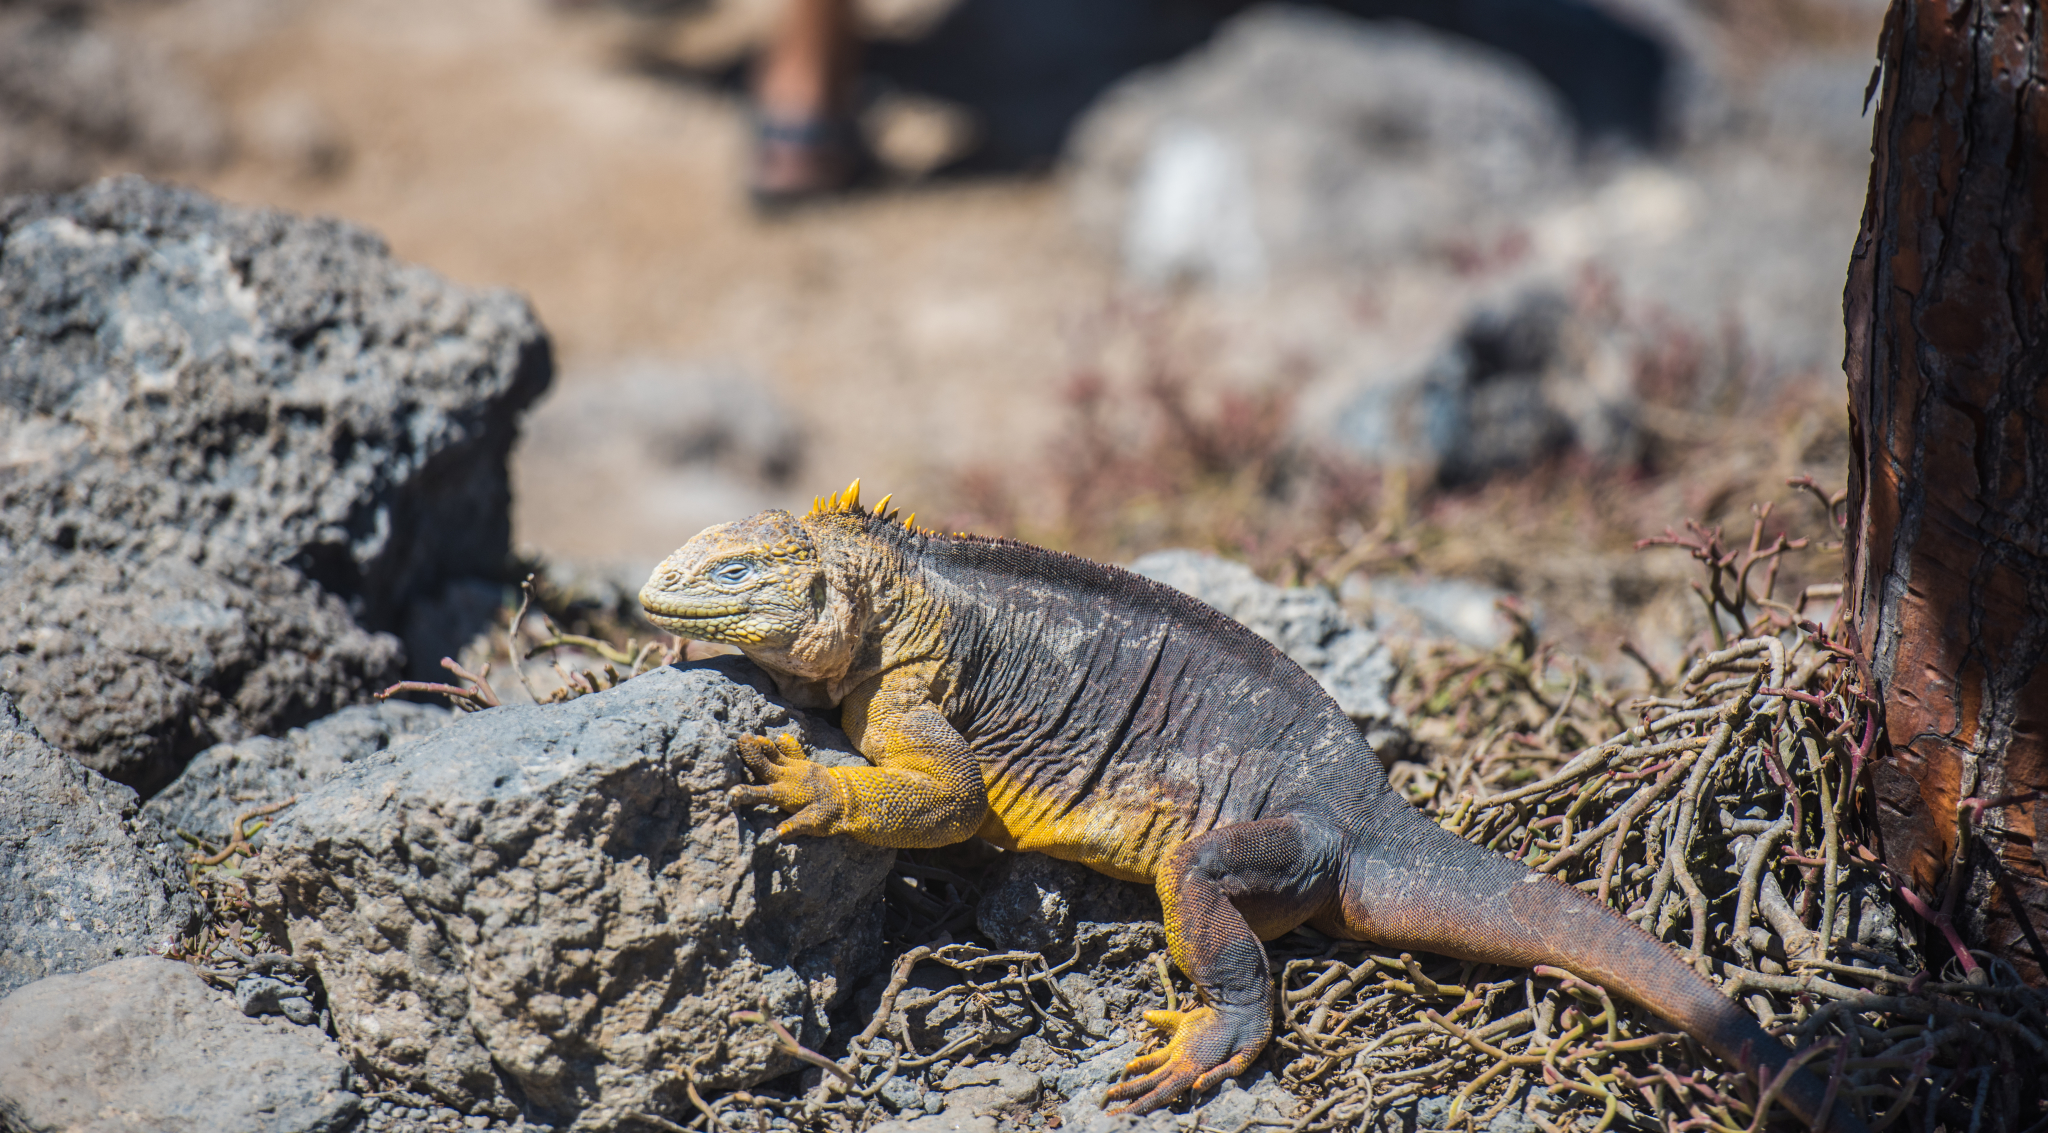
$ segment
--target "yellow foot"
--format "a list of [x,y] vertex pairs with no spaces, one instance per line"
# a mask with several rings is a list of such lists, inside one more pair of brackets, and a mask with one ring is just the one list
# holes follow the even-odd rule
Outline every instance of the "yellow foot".
[[1109,1089],[1104,1102],[1130,1102],[1109,1112],[1144,1114],[1169,1104],[1190,1090],[1202,1092],[1246,1070],[1263,1048],[1270,1035],[1269,1009],[1262,1006],[1229,1008],[1224,1013],[1206,1005],[1187,1012],[1146,1011],[1146,1021],[1171,1037],[1164,1048],[1133,1060],[1124,1068],[1127,1075],[1137,1075]]
[[734,806],[766,804],[796,813],[762,841],[769,844],[797,834],[827,834],[844,811],[828,769],[808,759],[802,744],[792,735],[741,737],[736,746],[743,763],[765,784],[735,786],[729,795]]

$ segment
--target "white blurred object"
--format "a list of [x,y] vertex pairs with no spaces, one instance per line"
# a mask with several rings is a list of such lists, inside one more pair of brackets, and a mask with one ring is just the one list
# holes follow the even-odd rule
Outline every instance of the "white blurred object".
[[1074,205],[1084,228],[1121,243],[1127,267],[1142,280],[1181,274],[1248,272],[1254,247],[1261,279],[1309,267],[1352,265],[1380,268],[1418,255],[1471,254],[1513,236],[1522,217],[1548,204],[1575,183],[1573,126],[1554,92],[1520,60],[1467,41],[1397,21],[1367,22],[1304,9],[1262,6],[1228,22],[1208,46],[1161,68],[1140,72],[1108,92],[1078,123],[1067,150]]
[[1187,278],[1229,289],[1253,289],[1266,278],[1266,253],[1257,230],[1255,202],[1242,151],[1218,131],[1189,121],[1166,122],[1154,132],[1133,190],[1124,233],[1125,270],[1138,282],[1160,286]]

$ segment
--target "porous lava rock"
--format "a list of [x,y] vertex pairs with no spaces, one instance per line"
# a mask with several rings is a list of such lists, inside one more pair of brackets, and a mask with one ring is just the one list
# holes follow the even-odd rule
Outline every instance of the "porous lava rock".
[[824,763],[864,763],[830,723],[775,703],[767,677],[743,658],[724,657],[655,671],[565,704],[497,708],[466,715],[431,735],[355,762],[295,805],[271,831],[255,899],[291,951],[319,970],[338,1036],[357,1067],[372,1077],[472,1115],[611,1129],[640,1111],[682,1120],[687,1070],[701,1089],[747,1087],[795,1067],[764,1028],[732,1022],[734,1011],[764,1010],[812,1045],[828,1032],[827,1011],[881,962],[881,885],[895,853],[842,838],[800,838],[764,847],[777,812],[730,807],[728,791],[750,778],[734,751],[739,735],[794,731]]
[[[470,291],[393,260],[375,235],[340,222],[222,204],[196,193],[124,177],[74,191],[0,201],[0,573],[11,581],[0,601],[0,681],[50,741],[99,770],[150,793],[204,746],[300,724],[360,698],[395,673],[407,610],[467,578],[501,574],[510,536],[506,460],[519,414],[548,384],[549,343],[524,302],[504,291]],[[103,695],[114,671],[127,673],[122,697]]]
[[32,549],[0,574],[0,689],[14,693],[24,714],[48,738],[89,765],[146,792],[161,787],[193,752],[219,741],[239,739],[319,716],[345,698],[361,696],[395,675],[402,649],[395,637],[363,631],[340,600],[289,568],[244,561],[205,566],[174,557],[144,563]]

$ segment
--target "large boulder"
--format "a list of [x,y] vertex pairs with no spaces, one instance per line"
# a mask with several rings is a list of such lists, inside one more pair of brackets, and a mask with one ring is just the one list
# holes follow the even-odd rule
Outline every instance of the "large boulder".
[[136,792],[78,764],[42,740],[0,692],[0,996],[47,976],[81,971],[117,958],[147,955],[176,941],[196,929],[201,911],[180,855],[154,824],[139,820]]
[[1415,25],[1358,21],[1303,9],[1270,7],[1253,10],[1224,27],[1210,46],[1171,66],[1130,79],[1102,99],[1077,128],[1069,153],[1076,204],[1084,225],[1122,246],[1128,271],[1143,281],[1165,282],[1183,274],[1229,284],[1257,283],[1272,268],[1389,261],[1483,245],[1512,230],[1517,219],[1574,184],[1575,135],[1570,117],[1551,88],[1515,57]]
[[[342,223],[224,205],[191,192],[124,177],[64,195],[31,195],[0,202],[0,563],[14,584],[0,603],[0,640],[14,646],[0,679],[52,742],[116,778],[153,791],[203,746],[304,723],[356,698],[391,676],[399,651],[383,633],[403,630],[410,609],[468,578],[501,574],[510,539],[506,457],[519,413],[549,382],[549,343],[523,301],[505,292],[473,292],[391,259],[376,236]],[[125,705],[105,696],[97,683],[109,667],[136,669]],[[118,624],[157,623],[119,641]]]
[[82,974],[46,978],[0,999],[0,1126],[25,1133],[216,1133],[340,1133],[355,1126],[363,1101],[351,1087],[349,1067],[332,1040],[313,1028],[245,1016],[223,995],[214,991],[185,963],[141,956],[109,963]]
[[733,750],[740,734],[795,731],[828,763],[863,762],[829,723],[774,703],[766,676],[743,659],[727,657],[653,672],[565,704],[498,708],[466,715],[431,735],[355,762],[285,813],[273,829],[255,899],[294,953],[319,969],[338,1036],[358,1068],[377,1081],[467,1113],[607,1129],[637,1111],[678,1118],[687,1111],[685,1071],[707,1089],[755,1084],[796,1066],[753,1029],[731,1023],[733,1011],[766,1009],[807,1042],[823,1041],[827,1011],[880,962],[881,886],[894,852],[840,839],[801,838],[767,849],[759,840],[780,815],[729,807],[729,788],[750,779]]

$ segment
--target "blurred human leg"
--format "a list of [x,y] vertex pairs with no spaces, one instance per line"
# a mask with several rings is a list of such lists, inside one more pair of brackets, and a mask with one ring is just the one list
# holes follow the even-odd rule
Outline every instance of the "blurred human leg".
[[757,201],[766,204],[783,203],[843,188],[858,169],[858,140],[851,124],[851,106],[858,47],[851,0],[788,0],[781,21],[758,61],[753,83],[755,151],[749,186]]

